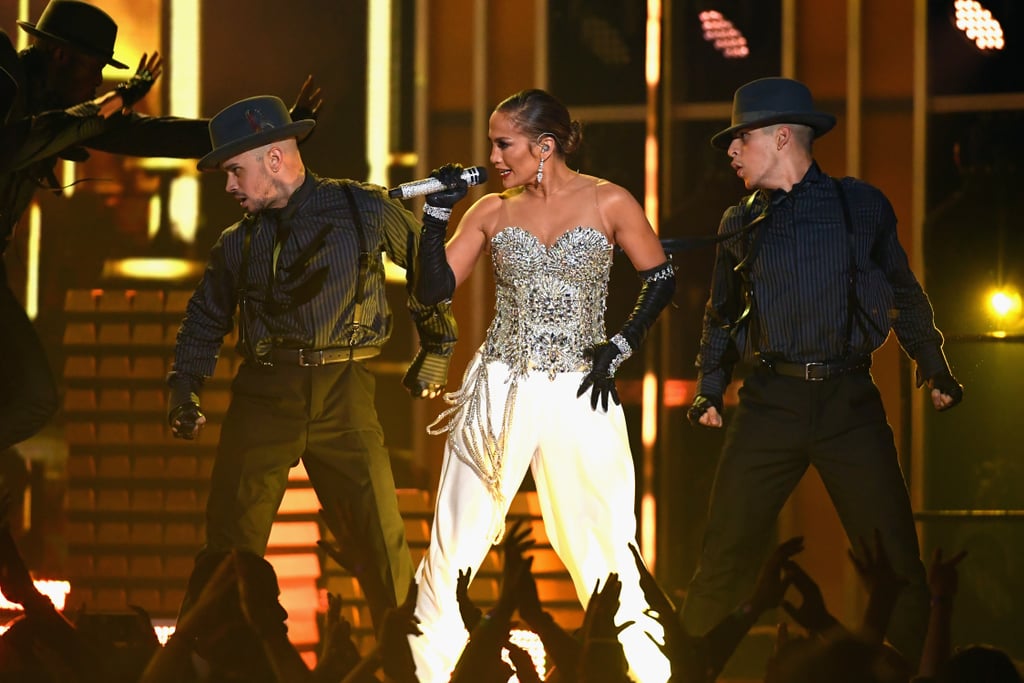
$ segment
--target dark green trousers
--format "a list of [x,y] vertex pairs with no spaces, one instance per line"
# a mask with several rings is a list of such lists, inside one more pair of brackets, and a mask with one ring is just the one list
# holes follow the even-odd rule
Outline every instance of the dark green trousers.
[[915,666],[919,660],[928,618],[929,598],[908,494],[879,392],[867,372],[816,382],[778,376],[759,370],[748,377],[740,391],[740,404],[731,418],[713,486],[701,558],[688,589],[682,615],[684,625],[691,634],[704,634],[747,597],[762,562],[771,548],[777,515],[810,464],[820,475],[850,541],[859,553],[858,537],[873,546],[874,530],[878,528],[893,569],[911,582],[898,600],[887,636]]
[[308,368],[289,366],[259,367],[242,365],[233,383],[231,403],[224,421],[207,504],[207,543],[203,553],[216,553],[238,548],[262,555],[266,549],[272,523],[285,492],[289,470],[301,459],[322,506],[336,500],[352,511],[352,533],[363,539],[386,588],[394,593],[397,605],[404,601],[414,571],[398,507],[390,461],[374,402],[375,378],[361,362],[348,362]]

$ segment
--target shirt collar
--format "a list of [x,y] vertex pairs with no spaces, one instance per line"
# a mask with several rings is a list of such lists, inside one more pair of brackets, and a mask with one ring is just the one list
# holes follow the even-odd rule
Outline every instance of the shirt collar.
[[777,205],[790,196],[795,196],[824,181],[829,178],[820,168],[816,161],[812,160],[811,164],[802,179],[798,182],[788,191],[777,189],[770,192],[771,201],[773,205]]

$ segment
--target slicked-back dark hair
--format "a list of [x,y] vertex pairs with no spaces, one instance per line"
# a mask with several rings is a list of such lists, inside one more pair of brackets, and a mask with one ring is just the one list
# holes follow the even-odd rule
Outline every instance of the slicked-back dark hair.
[[557,151],[564,155],[570,155],[576,151],[582,141],[582,126],[578,121],[571,119],[568,109],[556,98],[546,91],[538,89],[527,89],[513,94],[498,104],[494,111],[508,115],[512,122],[529,138],[537,142],[544,136],[551,136],[555,141]]

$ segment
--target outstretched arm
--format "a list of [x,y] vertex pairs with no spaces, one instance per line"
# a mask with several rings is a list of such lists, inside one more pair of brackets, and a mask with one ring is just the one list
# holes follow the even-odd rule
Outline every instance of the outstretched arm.
[[875,529],[873,550],[863,538],[858,539],[861,553],[855,553],[851,548],[849,555],[857,572],[869,594],[868,603],[863,624],[864,635],[877,644],[882,643],[898,596],[908,583],[906,579],[896,574],[892,567],[883,544],[880,531]]
[[738,644],[764,611],[780,604],[789,582],[784,569],[786,562],[794,555],[803,550],[803,537],[798,536],[789,539],[780,544],[767,559],[762,566],[754,587],[749,598],[704,636],[703,641],[704,652],[703,658],[707,663],[708,680],[713,680],[721,671]]
[[921,677],[934,677],[950,656],[952,639],[951,628],[954,598],[958,588],[958,576],[957,565],[967,555],[965,550],[944,561],[942,548],[935,548],[928,574],[928,582],[931,595],[931,605],[929,619],[919,672]]

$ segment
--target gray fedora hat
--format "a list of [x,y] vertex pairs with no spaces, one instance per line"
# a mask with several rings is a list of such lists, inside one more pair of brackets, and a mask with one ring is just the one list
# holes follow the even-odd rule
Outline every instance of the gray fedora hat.
[[711,144],[718,149],[727,149],[736,133],[778,123],[804,124],[812,128],[817,138],[833,128],[836,122],[835,116],[815,110],[809,89],[801,82],[789,78],[770,77],[752,81],[738,88],[734,94],[731,126],[711,137]]
[[210,120],[209,127],[212,150],[198,162],[198,169],[202,171],[216,170],[222,162],[246,151],[277,141],[292,137],[303,140],[316,124],[314,119],[304,119],[293,122],[283,101],[273,96],[257,96],[241,100],[225,108]]
[[119,68],[128,68],[126,64],[112,58],[117,31],[117,25],[111,17],[98,7],[78,0],[51,0],[46,7],[35,24],[18,20],[18,25],[30,35],[53,40],[69,45],[82,51],[103,58],[109,65]]

